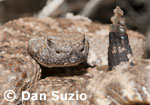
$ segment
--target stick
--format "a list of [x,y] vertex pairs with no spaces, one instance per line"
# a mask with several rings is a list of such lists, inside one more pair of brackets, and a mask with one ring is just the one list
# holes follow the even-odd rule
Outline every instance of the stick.
[[64,0],[48,0],[47,3],[42,10],[38,13],[37,17],[40,18],[48,17],[49,16],[64,2]]
[[91,16],[91,14],[95,12],[95,10],[99,7],[100,3],[104,0],[90,0],[86,5],[84,8],[79,14],[83,16],[87,16],[87,17]]

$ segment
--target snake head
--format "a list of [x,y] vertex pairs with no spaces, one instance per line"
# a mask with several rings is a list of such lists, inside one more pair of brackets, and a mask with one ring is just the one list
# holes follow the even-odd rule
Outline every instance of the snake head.
[[33,58],[39,63],[44,66],[49,67],[58,67],[73,66],[78,64],[86,60],[88,55],[89,45],[89,44],[86,38],[85,39],[85,35],[77,33],[54,33],[48,32],[50,33],[46,33],[46,35],[43,34],[34,36],[29,40],[28,47],[28,51]]

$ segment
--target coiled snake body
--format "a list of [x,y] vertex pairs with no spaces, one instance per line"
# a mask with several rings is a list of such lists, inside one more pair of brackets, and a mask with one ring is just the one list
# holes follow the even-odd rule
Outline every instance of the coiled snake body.
[[[108,25],[104,25],[92,22],[88,20],[81,19],[77,20],[72,17],[71,19],[65,18],[56,19],[48,18],[43,19],[29,18],[25,18],[11,21],[0,27],[0,91],[0,104],[5,105],[14,105],[18,104],[29,105],[121,105],[123,104],[150,103],[150,79],[149,81],[150,73],[150,60],[141,60],[144,53],[145,47],[145,38],[140,34],[132,31],[128,31],[129,39],[130,43],[134,56],[134,61],[140,60],[140,62],[135,63],[135,66],[132,66],[127,63],[118,65],[114,69],[116,70],[108,71],[103,65],[107,65],[108,38],[109,32]],[[61,93],[74,93],[78,94],[83,93],[87,94],[87,99],[83,101],[81,100],[63,100],[55,101],[51,99],[52,95],[52,91],[58,91]],[[47,93],[47,99],[42,101],[38,100],[34,101],[33,100],[23,101],[21,99],[21,92],[25,90],[34,93]],[[16,93],[16,97],[14,101],[10,102],[6,101],[3,97],[3,95],[6,90],[12,90]],[[51,67],[65,66],[71,66],[83,62],[87,58],[87,62],[90,66],[83,64],[74,67],[56,68]],[[52,53],[47,57],[36,55],[35,51],[41,54],[46,54],[50,52]],[[38,65],[40,62],[49,67],[49,69]],[[49,76],[43,77],[45,71],[50,72]],[[27,46],[30,44],[35,46],[32,50]],[[89,42],[89,53],[87,57],[88,48],[88,44],[87,39]],[[32,36],[32,42],[27,43]],[[42,48],[38,51],[37,48],[42,45]],[[38,64],[31,56],[32,55],[39,63]],[[43,73],[41,79],[41,72]]]

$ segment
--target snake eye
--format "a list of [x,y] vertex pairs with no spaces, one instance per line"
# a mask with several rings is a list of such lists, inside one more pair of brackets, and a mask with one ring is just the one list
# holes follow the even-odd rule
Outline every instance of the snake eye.
[[[80,48],[80,52],[83,52],[85,48],[85,46],[82,46],[81,50]],[[83,44],[86,44],[86,41],[85,36],[83,40],[82,39]]]
[[80,52],[83,52],[84,51],[84,47],[83,46],[80,50]]
[[48,47],[54,46],[53,45],[54,43],[50,40],[52,39],[47,39],[47,43]]

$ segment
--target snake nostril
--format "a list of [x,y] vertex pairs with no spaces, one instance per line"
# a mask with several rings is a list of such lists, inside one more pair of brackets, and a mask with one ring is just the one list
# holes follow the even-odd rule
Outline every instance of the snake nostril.
[[56,51],[56,54],[60,54],[60,51]]

